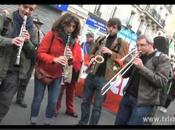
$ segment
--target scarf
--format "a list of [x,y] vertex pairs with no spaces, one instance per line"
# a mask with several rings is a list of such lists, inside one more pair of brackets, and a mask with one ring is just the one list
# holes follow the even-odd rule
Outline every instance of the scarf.
[[[13,38],[19,36],[19,35],[21,28],[21,27],[23,23],[23,18],[20,16],[19,11],[18,9],[17,11],[13,12],[13,22],[14,20],[13,25],[13,30],[11,36]],[[33,20],[31,16],[29,16],[27,17],[26,26],[26,31],[27,29],[30,33],[33,27]]]
[[[64,29],[59,29],[58,31],[61,39],[62,39],[64,44],[68,43],[67,42],[68,36],[65,32]],[[73,45],[75,43],[75,39],[74,39],[71,37],[70,36],[70,41],[69,45]]]

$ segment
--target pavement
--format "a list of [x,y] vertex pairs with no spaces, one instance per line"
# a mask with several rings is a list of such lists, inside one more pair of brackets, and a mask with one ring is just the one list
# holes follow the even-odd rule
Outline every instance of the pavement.
[[[27,108],[22,108],[19,106],[15,104],[16,95],[15,98],[14,96],[13,102],[9,111],[6,116],[2,121],[0,125],[30,125],[30,120],[31,105],[33,97],[34,88],[33,81],[34,81],[33,78],[32,78],[29,83],[28,87],[27,87],[25,99],[24,99],[28,106]],[[81,110],[80,106],[81,106],[82,99],[78,97],[75,97],[75,108],[77,115],[78,113],[78,118],[75,118],[65,115],[66,106],[65,101],[65,94],[62,101],[62,106],[59,113],[57,117],[54,117],[52,124],[53,125],[76,125],[80,119],[81,114]],[[115,118],[115,114],[103,109],[99,123],[99,125],[113,125],[114,123]],[[41,105],[38,121],[38,125],[43,125],[44,123],[44,119],[45,111],[47,103],[47,91],[45,91],[45,95]]]
[[[27,88],[25,99],[25,100],[28,105],[28,107],[26,108],[22,108],[19,106],[15,104],[16,95],[15,98],[14,96],[13,102],[9,111],[6,116],[2,121],[0,125],[30,125],[30,117],[31,105],[33,97],[34,88],[33,81],[34,81],[33,77],[32,77]],[[81,110],[80,106],[81,106],[82,99],[78,97],[75,97],[75,108],[77,115],[78,113],[78,118],[75,118],[65,115],[65,107],[66,109],[65,100],[65,94],[62,101],[62,106],[59,113],[57,117],[54,117],[52,124],[53,125],[68,125],[76,125],[80,119]],[[155,116],[153,125],[175,125],[175,116],[174,118],[175,112],[175,101],[173,102],[172,102],[168,108],[166,113],[160,111],[156,111],[156,115]],[[99,125],[114,125],[115,117],[115,113],[111,113],[111,112],[103,108],[101,115],[100,122],[99,120]],[[47,91],[45,91],[45,95],[41,105],[38,121],[38,125],[43,125],[44,123],[44,116],[47,103]],[[157,120],[158,118],[158,122]]]

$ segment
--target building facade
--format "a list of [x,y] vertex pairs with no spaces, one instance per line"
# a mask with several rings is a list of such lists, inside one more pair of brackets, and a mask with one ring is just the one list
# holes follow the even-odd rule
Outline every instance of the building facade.
[[[129,42],[132,48],[135,47],[135,41],[138,35],[140,34],[144,34],[148,33],[154,36],[156,36],[158,31],[159,32],[165,33],[166,21],[168,17],[172,14],[172,5],[104,5],[106,4],[100,5],[91,5],[93,4],[87,5],[88,4],[84,5],[63,4],[65,5],[59,4],[55,4],[57,5],[38,5],[36,10],[33,15],[38,15],[40,19],[44,24],[42,27],[43,31],[46,32],[50,30],[53,23],[58,17],[67,12],[71,12],[77,15],[80,19],[82,27],[81,30],[80,36],[79,38],[82,43],[86,39],[85,34],[90,31],[95,33],[95,38],[101,35],[106,35],[106,23],[109,19],[113,17],[117,17],[121,19],[122,23],[122,29],[119,33],[118,35]],[[0,9],[7,9],[10,11],[12,11],[16,9],[18,5],[0,5]]]

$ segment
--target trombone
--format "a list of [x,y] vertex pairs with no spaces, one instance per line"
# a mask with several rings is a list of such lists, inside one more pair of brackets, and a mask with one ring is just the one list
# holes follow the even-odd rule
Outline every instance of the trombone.
[[139,53],[138,53],[136,48],[132,50],[131,50],[128,54],[119,60],[124,61],[127,57],[132,56],[131,60],[115,75],[110,79],[112,80],[110,80],[102,87],[101,91],[101,95],[105,95],[108,90],[112,87],[111,82],[117,78],[119,76],[123,76],[127,71],[128,70],[130,69],[133,64],[132,63],[137,56],[138,58]]

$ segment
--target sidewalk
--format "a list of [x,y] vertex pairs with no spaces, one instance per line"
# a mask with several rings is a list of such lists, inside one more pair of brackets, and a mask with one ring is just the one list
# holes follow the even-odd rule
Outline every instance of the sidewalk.
[[[14,100],[9,112],[8,113],[0,125],[30,125],[30,120],[29,122],[31,108],[30,110],[33,95],[33,78],[32,78],[27,89],[26,93],[25,100],[28,105],[28,108],[22,108],[14,104],[16,96],[15,98],[14,96]],[[58,116],[55,118],[54,119],[52,124],[55,125],[76,125],[80,119],[81,112],[81,108],[80,108],[82,100],[81,98],[77,97],[75,97],[75,109],[77,113],[80,116],[77,118],[75,118],[65,115],[65,95],[64,95],[62,103],[62,107]],[[160,111],[157,111],[155,117],[153,125],[175,125],[175,119],[173,120],[172,121],[174,114],[175,116],[175,101],[171,103],[167,111],[167,113],[164,113]],[[105,109],[103,109],[101,115],[100,122],[99,120],[99,125],[114,125],[115,118],[115,114],[110,112]],[[45,110],[47,102],[47,90],[41,105],[40,112],[38,120],[38,125],[43,125],[44,123],[44,118]],[[158,119],[159,121],[156,120]]]

